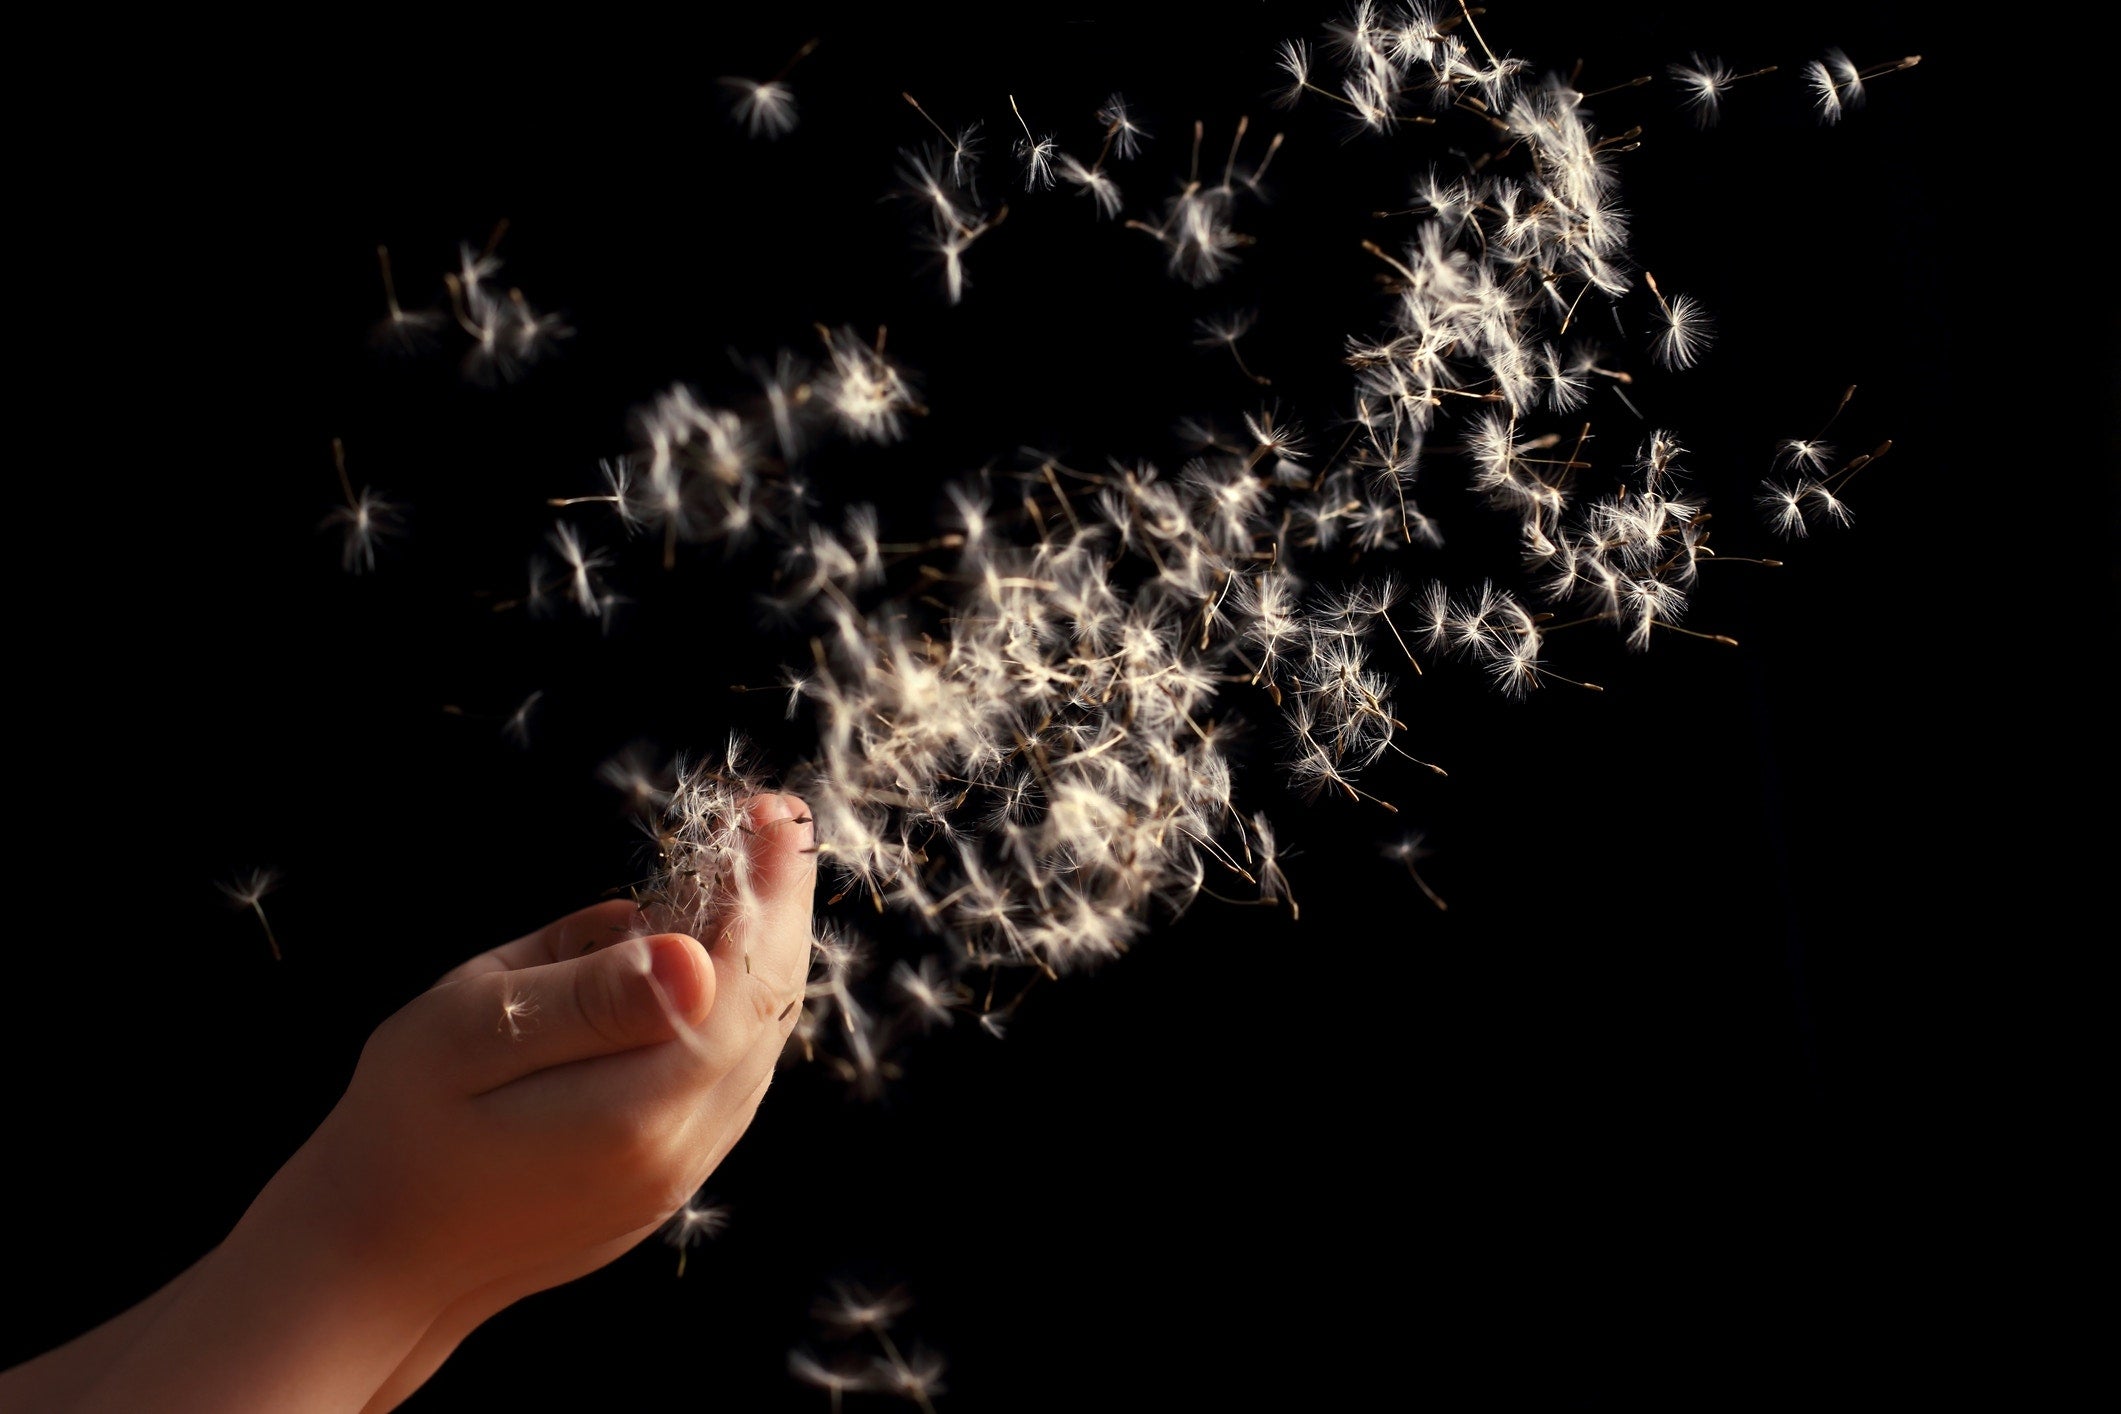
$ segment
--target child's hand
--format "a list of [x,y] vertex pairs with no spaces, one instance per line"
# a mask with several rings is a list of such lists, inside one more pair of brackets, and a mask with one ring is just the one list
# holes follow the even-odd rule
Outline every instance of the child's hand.
[[[799,1011],[808,970],[815,863],[808,812],[794,796],[762,796],[751,804],[753,915],[717,921],[710,939],[653,934],[630,902],[592,907],[462,965],[383,1023],[370,1038],[346,1094],[308,1142],[269,1183],[228,1240],[190,1276],[171,1313],[155,1319],[90,1403],[95,1407],[215,1407],[213,1369],[241,1371],[243,1401],[265,1408],[386,1408],[419,1384],[473,1326],[518,1297],[595,1269],[644,1238],[687,1201],[749,1125]],[[337,1319],[327,1347],[302,1369],[302,1337],[275,1339],[258,1324],[295,1321],[321,1289]],[[229,1349],[231,1323],[278,1359],[283,1403],[268,1395],[276,1380]],[[363,1388],[352,1402],[319,1398],[318,1359]],[[159,1378],[128,1382],[174,1365],[201,1397],[187,1400]],[[360,1311],[374,1311],[372,1341],[356,1340]]]
[[753,883],[761,902],[757,919],[730,920],[713,939],[652,935],[629,902],[593,907],[465,964],[385,1022],[370,1039],[344,1099],[282,1176],[306,1190],[300,1206],[348,1235],[359,1249],[392,1251],[398,1263],[457,1293],[654,1229],[690,1197],[749,1124],[800,1005],[808,968],[814,864],[807,813],[793,797],[768,796],[753,805]]

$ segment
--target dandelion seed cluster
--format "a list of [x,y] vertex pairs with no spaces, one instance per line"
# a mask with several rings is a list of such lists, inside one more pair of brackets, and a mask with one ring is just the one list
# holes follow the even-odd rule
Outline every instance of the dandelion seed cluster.
[[789,1371],[796,1380],[826,1391],[832,1409],[838,1410],[846,1393],[878,1392],[901,1398],[932,1414],[932,1397],[946,1392],[942,1379],[947,1364],[941,1354],[918,1342],[904,1347],[892,1332],[911,1308],[911,1299],[901,1287],[876,1293],[854,1282],[834,1281],[828,1294],[813,1302],[812,1313],[829,1356],[813,1348],[798,1348],[789,1354]]
[[[1729,641],[1685,622],[1701,575],[1719,558],[1679,433],[1651,423],[1631,396],[1644,365],[1675,375],[1711,354],[1715,330],[1700,300],[1666,290],[1634,260],[1619,172],[1641,129],[1600,132],[1595,95],[1495,49],[1465,8],[1358,4],[1315,46],[1293,39],[1279,53],[1288,106],[1326,105],[1351,124],[1360,160],[1409,161],[1384,135],[1434,129],[1433,156],[1409,163],[1410,204],[1389,240],[1348,242],[1378,283],[1384,315],[1345,341],[1348,398],[1314,434],[1272,404],[1243,410],[1234,429],[1188,418],[1177,466],[1116,456],[1094,465],[1043,455],[942,486],[940,523],[911,543],[885,542],[873,507],[822,508],[806,474],[820,449],[898,443],[932,410],[883,331],[820,326],[810,342],[749,363],[750,386],[733,397],[673,386],[637,413],[637,445],[603,463],[601,490],[569,497],[529,575],[527,606],[610,622],[623,603],[598,526],[658,544],[666,567],[698,545],[768,545],[779,559],[769,601],[808,641],[781,684],[789,714],[815,724],[815,750],[796,764],[765,763],[740,741],[662,769],[628,757],[606,767],[654,839],[655,867],[640,896],[694,932],[751,913],[744,802],[776,781],[808,801],[834,919],[820,933],[799,1043],[865,1092],[881,1086],[910,1035],[967,1017],[1000,1036],[1030,983],[1109,958],[1201,897],[1297,909],[1276,827],[1240,773],[1239,739],[1268,740],[1297,793],[1395,815],[1393,772],[1443,772],[1408,725],[1407,682],[1451,661],[1469,665],[1507,695],[1594,688],[1550,666],[1551,635],[1601,624],[1632,652],[1670,636]],[[1007,95],[1010,175],[986,172],[983,127],[909,93],[898,189],[950,306],[970,297],[969,252],[1001,261],[1003,221],[1058,220],[1124,216],[1120,163],[1141,164],[1153,137],[1122,95],[1084,116],[1082,155]],[[1272,199],[1270,172],[1283,141],[1237,122],[1204,163],[1207,126],[1165,137],[1177,181],[1119,225],[1182,286],[1214,286],[1255,246],[1243,213]],[[508,376],[560,335],[515,292],[493,298],[494,254],[467,249],[448,287],[475,376]],[[1417,502],[1424,476],[1455,476],[1513,525],[1521,556],[1479,583],[1448,585],[1419,572],[1446,532]],[[1889,444],[1843,462],[1818,434],[1783,442],[1758,503],[1782,535],[1850,518],[1842,492]],[[1667,70],[1674,116],[1710,123],[1745,74],[1700,54]],[[730,80],[734,120],[759,139],[791,132],[798,111],[784,71],[772,81]],[[1835,50],[1810,76],[1823,119],[1837,120],[1862,97],[1864,82],[1914,60],[1860,70]],[[1227,350],[1250,388],[1270,385],[1240,351],[1255,317],[1247,311],[1199,320],[1199,344]],[[1441,907],[1418,870],[1423,837],[1404,833],[1381,848]],[[386,332],[432,333],[390,290]],[[847,919],[893,913],[913,926],[872,940]],[[349,530],[348,567],[372,562],[372,542]],[[1016,188],[1019,213],[981,193]]]

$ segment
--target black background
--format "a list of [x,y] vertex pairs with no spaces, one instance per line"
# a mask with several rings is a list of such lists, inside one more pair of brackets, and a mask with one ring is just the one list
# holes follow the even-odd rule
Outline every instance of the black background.
[[[668,577],[635,545],[616,576],[637,599],[613,631],[500,613],[559,495],[593,490],[594,460],[628,446],[626,411],[676,378],[734,391],[730,353],[807,346],[812,322],[885,325],[935,411],[898,450],[826,457],[819,489],[878,501],[891,531],[927,522],[941,481],[1034,444],[1090,466],[1108,452],[1174,464],[1172,420],[1256,405],[1227,360],[1187,344],[1195,316],[1259,306],[1246,356],[1313,427],[1346,406],[1340,337],[1376,320],[1365,239],[1446,137],[1351,137],[1326,109],[1271,110],[1276,40],[1318,36],[1319,6],[1201,6],[1197,14],[1081,4],[1040,13],[781,9],[687,21],[378,27],[293,39],[169,29],[87,65],[67,125],[75,332],[51,381],[85,393],[55,493],[31,492],[41,569],[23,577],[34,724],[18,742],[25,936],[51,968],[5,1055],[23,1117],[8,1180],[27,1232],[10,1265],[38,1298],[8,1328],[2,1360],[41,1350],[138,1299],[210,1245],[331,1104],[369,1027],[450,964],[634,878],[637,839],[593,768],[627,741],[700,747],[741,726],[787,752],[773,701],[730,694],[800,648],[754,608],[760,561],[694,556]],[[1622,167],[1638,260],[1715,311],[1720,342],[1694,374],[1644,377],[1636,401],[1687,442],[1727,524],[1718,544],[1784,554],[1784,570],[1712,569],[1689,622],[1738,637],[1737,651],[1676,639],[1637,659],[1605,640],[1555,641],[1554,666],[1608,687],[1505,703],[1461,668],[1403,688],[1413,747],[1453,773],[1386,780],[1402,820],[1245,788],[1287,822],[1302,919],[1205,903],[1119,963],[1035,995],[1002,1045],[960,1029],[921,1046],[883,1103],[851,1102],[820,1072],[793,1069],[711,1187],[735,1220],[678,1281],[660,1244],[492,1321],[408,1408],[646,1407],[669,1395],[738,1408],[823,1407],[784,1373],[810,1298],[835,1274],[908,1282],[958,1408],[1348,1407],[1469,1389],[1489,1403],[1535,1388],[1579,1404],[1773,1388],[1852,1355],[1883,1379],[1887,1338],[1966,1255],[1943,1196],[1989,1092],[1997,1011],[1947,1000],[1974,939],[1993,952],[2023,932],[1995,734],[2015,695],[1986,659],[1967,544],[1998,468],[1960,368],[1954,62],[1930,11],[1791,3],[1759,19],[1502,5],[1482,21],[1490,42],[1602,88],[1701,51],[1785,71],[1738,87],[1721,127],[1696,133],[1663,82],[1594,101],[1602,130],[1650,129]],[[1164,278],[1155,248],[1064,190],[1027,197],[1011,183],[1007,94],[1083,155],[1113,89],[1145,111],[1156,140],[1120,177],[1134,215],[1173,189],[1196,115],[1218,154],[1238,114],[1289,133],[1237,274],[1198,293]],[[389,243],[409,303],[504,216],[506,277],[576,326],[562,357],[495,391],[370,351],[376,243]],[[928,135],[900,89],[948,121],[986,119],[989,187],[1012,215],[970,254],[967,300],[947,308],[889,192],[896,151]],[[1852,489],[1856,527],[1772,551],[1747,502],[1774,439],[1810,432],[1854,382],[1837,440],[1898,446]],[[373,577],[345,577],[318,522],[334,502],[329,438],[346,438],[354,478],[410,503],[412,531]],[[1509,566],[1507,528],[1472,507],[1439,459],[1422,494],[1453,546],[1411,568],[1460,581]],[[725,120],[716,75],[769,73],[809,37],[824,42],[793,74],[802,126],[778,143],[750,142]],[[1796,67],[1836,43],[1863,64],[1924,51],[1837,129],[1816,124]],[[281,965],[213,884],[252,864],[280,867]],[[1440,915],[1375,850],[1405,825],[1429,832]],[[545,691],[528,753],[503,741],[497,722],[531,689]],[[1639,429],[1610,402],[1592,412],[1616,460]]]

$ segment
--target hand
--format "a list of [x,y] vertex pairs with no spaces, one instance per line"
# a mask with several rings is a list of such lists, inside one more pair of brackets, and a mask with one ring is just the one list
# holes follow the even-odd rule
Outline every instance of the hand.
[[751,804],[753,909],[716,921],[709,939],[654,932],[630,902],[590,908],[460,966],[377,1028],[340,1103],[91,1396],[88,1408],[387,1409],[423,1381],[467,1332],[510,1301],[599,1267],[648,1236],[694,1193],[749,1125],[799,1013],[808,968],[815,865],[807,809],[793,796],[762,796]]

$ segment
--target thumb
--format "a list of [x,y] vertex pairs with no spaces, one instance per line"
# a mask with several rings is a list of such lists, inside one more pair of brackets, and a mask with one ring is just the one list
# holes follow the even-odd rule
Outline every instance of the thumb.
[[704,1019],[714,1004],[715,969],[699,942],[680,933],[635,938],[588,955],[550,964],[473,976],[433,989],[450,1014],[439,1022],[460,1087],[479,1094],[539,1070],[662,1042]]

